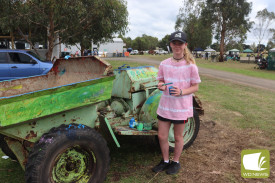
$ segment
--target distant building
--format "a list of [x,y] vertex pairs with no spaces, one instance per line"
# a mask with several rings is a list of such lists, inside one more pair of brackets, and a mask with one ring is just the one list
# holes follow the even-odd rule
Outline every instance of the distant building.
[[104,53],[107,57],[111,57],[120,55],[121,56],[125,50],[124,49],[123,47],[126,46],[126,45],[121,38],[113,38],[113,40],[108,42],[99,44],[99,46],[98,46],[92,43],[92,50],[96,50],[100,53],[98,54],[102,54]]

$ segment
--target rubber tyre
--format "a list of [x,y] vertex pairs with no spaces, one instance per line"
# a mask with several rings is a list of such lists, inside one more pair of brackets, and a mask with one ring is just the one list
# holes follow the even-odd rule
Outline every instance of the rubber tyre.
[[26,182],[31,183],[48,183],[50,182],[61,183],[71,182],[100,183],[104,181],[110,165],[110,156],[109,149],[105,140],[98,132],[91,128],[83,125],[72,124],[70,125],[61,125],[60,127],[51,129],[48,133],[44,134],[38,142],[36,142],[29,155],[25,173]]
[[[200,126],[200,121],[199,116],[195,109],[193,111],[193,117],[188,119],[190,120],[188,122],[186,125],[183,136],[184,140],[184,145],[183,149],[187,149],[188,148],[192,145],[196,138],[198,134]],[[168,142],[169,140],[169,151],[172,152],[174,151],[175,142],[173,134],[173,126],[171,126],[169,133]]]
[[17,160],[17,157],[15,155],[8,146],[8,145],[5,140],[4,141],[5,136],[0,134],[0,147],[4,154],[8,156],[13,160]]

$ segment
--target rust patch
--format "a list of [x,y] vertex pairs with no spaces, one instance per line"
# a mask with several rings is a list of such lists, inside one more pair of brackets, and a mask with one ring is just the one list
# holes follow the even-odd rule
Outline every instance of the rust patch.
[[26,141],[23,141],[24,148],[25,147],[32,148],[34,145],[34,143],[30,142],[25,140]]
[[36,121],[32,121],[34,122],[30,122],[29,125],[32,127],[30,128],[35,128],[35,127],[37,123]]
[[35,134],[35,132],[31,130],[30,133],[24,138],[28,140],[33,138],[36,137],[37,137],[37,131]]
[[132,86],[129,92],[130,93],[135,92],[135,88],[133,87]]
[[141,102],[136,108],[142,108],[142,107],[145,102],[145,101]]

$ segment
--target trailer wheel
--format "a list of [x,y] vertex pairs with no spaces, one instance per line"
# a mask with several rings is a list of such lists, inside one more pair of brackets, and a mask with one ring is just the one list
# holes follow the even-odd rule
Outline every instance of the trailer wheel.
[[11,159],[16,160],[17,160],[17,157],[15,155],[8,146],[5,140],[4,139],[5,136],[0,134],[0,148],[2,149],[3,153],[10,157]]
[[[186,149],[192,145],[192,144],[195,140],[199,131],[200,123],[199,115],[198,114],[194,108],[193,113],[193,117],[188,119],[189,120],[187,124],[186,122],[185,128],[183,133],[184,145],[183,149]],[[170,152],[172,152],[174,151],[175,143],[173,127],[173,123],[169,131],[169,135],[168,139],[169,143],[169,148]]]
[[110,160],[109,150],[106,142],[102,136],[92,128],[82,125],[73,124],[69,125],[61,125],[60,127],[51,129],[48,133],[44,134],[38,142],[37,141],[29,155],[25,173],[26,182],[31,183],[49,183],[70,183],[75,182],[96,183],[104,181],[109,168]]

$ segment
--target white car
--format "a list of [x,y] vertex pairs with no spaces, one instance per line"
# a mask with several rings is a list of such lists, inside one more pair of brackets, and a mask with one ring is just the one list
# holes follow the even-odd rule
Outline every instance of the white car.
[[139,53],[138,50],[132,50],[130,54],[133,55],[137,55]]

